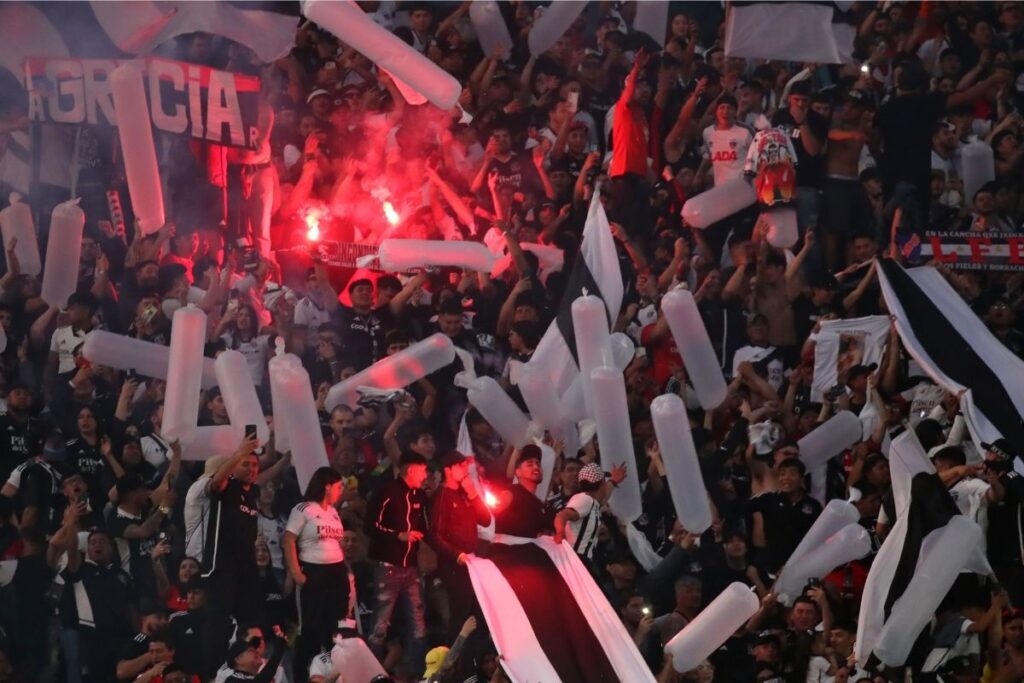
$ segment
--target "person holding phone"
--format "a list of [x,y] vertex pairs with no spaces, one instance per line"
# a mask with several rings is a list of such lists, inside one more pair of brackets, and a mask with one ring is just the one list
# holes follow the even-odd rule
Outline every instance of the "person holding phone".
[[292,509],[282,543],[288,571],[296,586],[296,597],[299,616],[300,632],[295,654],[295,670],[297,674],[308,671],[310,660],[323,649],[330,649],[332,635],[339,621],[347,616],[350,599],[350,580],[341,543],[344,531],[336,506],[340,501],[343,488],[342,475],[329,467],[321,467],[314,472],[305,491],[304,500]]

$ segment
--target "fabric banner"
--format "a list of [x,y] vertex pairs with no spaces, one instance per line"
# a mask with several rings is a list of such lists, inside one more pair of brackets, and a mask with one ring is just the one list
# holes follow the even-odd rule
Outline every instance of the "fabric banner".
[[[229,147],[254,148],[259,141],[258,119],[261,82],[258,77],[214,69],[200,65],[158,58],[137,60],[146,72],[150,114],[154,127],[161,132],[184,135]],[[24,65],[25,86],[29,96],[29,119],[34,122],[79,125],[116,125],[116,116],[108,76],[120,61],[105,59],[80,59],[61,57],[28,57]]]
[[[854,32],[837,3],[828,2],[732,2],[727,15],[726,26],[725,51],[727,56],[785,61],[835,64],[852,62]],[[786,30],[798,25],[801,30]]]
[[936,260],[956,270],[1005,271],[1024,271],[1024,236],[999,232],[926,232],[924,240],[920,242],[920,258],[915,260],[925,261]]
[[961,408],[974,441],[991,442],[1003,436],[1016,444],[1024,443],[1024,363],[995,337],[934,267],[904,269],[891,259],[879,259],[878,277],[887,306],[893,317],[904,347],[932,379],[945,390],[961,395]]
[[655,682],[653,676],[616,613],[572,549],[564,543],[556,545],[550,538],[524,539],[498,535],[487,557],[470,557],[467,565],[474,590],[507,674],[514,683],[605,681]]
[[870,316],[854,319],[834,320],[823,322],[816,338],[814,371],[811,395],[811,401],[821,402],[823,395],[837,385],[839,378],[855,365],[868,365],[881,362],[890,325],[888,316]]

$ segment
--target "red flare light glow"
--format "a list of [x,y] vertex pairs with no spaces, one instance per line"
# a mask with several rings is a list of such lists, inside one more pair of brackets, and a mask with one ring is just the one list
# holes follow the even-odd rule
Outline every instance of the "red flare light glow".
[[484,500],[486,507],[494,509],[498,502],[497,498],[490,490],[484,489]]
[[385,217],[390,225],[394,227],[398,225],[401,220],[400,216],[390,201],[383,201],[382,206]]
[[320,222],[323,216],[323,212],[316,208],[310,208],[306,213],[304,220],[307,228],[306,237],[308,241],[315,242],[320,240],[321,235]]

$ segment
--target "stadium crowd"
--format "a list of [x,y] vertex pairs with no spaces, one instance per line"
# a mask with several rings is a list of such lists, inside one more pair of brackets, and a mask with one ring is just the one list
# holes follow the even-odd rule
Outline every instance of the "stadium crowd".
[[[291,55],[265,66],[225,39],[198,33],[177,41],[176,58],[263,77],[260,148],[247,152],[160,135],[169,222],[156,234],[121,233],[103,212],[105,190],[118,188],[129,207],[123,171],[107,157],[88,169],[80,186],[87,221],[77,290],[63,309],[46,305],[7,242],[0,317],[6,345],[0,355],[0,681],[114,682],[269,681],[296,683],[361,680],[331,661],[336,642],[361,637],[381,664],[381,681],[507,681],[469,582],[465,556],[487,552],[475,528],[494,519],[498,533],[564,538],[583,559],[659,681],[939,681],[1006,683],[1024,680],[1024,480],[1012,468],[1024,444],[975,445],[964,432],[959,400],[916,370],[894,329],[885,338],[881,363],[863,364],[855,341],[841,351],[836,385],[823,395],[812,391],[816,338],[822,321],[885,314],[874,257],[918,258],[908,243],[926,232],[1019,232],[1024,218],[1024,19],[1021,2],[855,2],[855,63],[840,66],[731,58],[724,51],[724,17],[717,4],[672,3],[667,34],[658,40],[631,30],[635,2],[592,2],[568,32],[540,57],[526,48],[538,2],[501,3],[515,45],[486,57],[473,34],[466,4],[359,2],[376,20],[460,80],[464,91],[452,111],[407,103],[392,79],[324,29],[301,23]],[[540,448],[507,446],[453,382],[459,362],[392,394],[326,410],[331,385],[439,330],[472,356],[477,374],[493,376],[525,410],[516,379],[559,309],[595,191],[611,221],[626,296],[612,330],[627,333],[637,349],[624,374],[645,513],[633,524],[658,556],[640,558],[605,503],[625,471],[602,472],[593,428],[582,430],[578,453],[546,434],[558,457],[549,491],[541,491]],[[813,580],[788,607],[771,590],[779,571],[829,499],[850,500],[877,548],[895,518],[887,454],[892,437],[913,429],[960,510],[984,528],[993,576],[961,574],[905,668],[884,670],[852,657],[859,605],[872,555]],[[192,300],[210,316],[207,357],[231,348],[243,353],[272,427],[268,366],[279,337],[313,379],[328,464],[301,491],[288,454],[246,438],[231,456],[191,462],[161,432],[164,381],[98,366],[81,355],[84,336],[96,328],[168,345],[173,312]],[[781,129],[792,148],[800,239],[791,252],[770,246],[756,207],[697,231],[680,218],[683,202],[716,185],[750,175],[746,154],[759,130]],[[382,274],[331,261],[317,243],[376,244],[382,237],[484,241],[511,258],[500,274],[443,270]],[[676,519],[648,406],[662,392],[683,397],[715,521],[703,534],[691,533]],[[695,670],[677,674],[662,648],[733,580],[752,586],[762,606],[746,625]],[[730,391],[722,406],[702,410],[658,302],[676,286],[693,292]],[[1024,277],[1021,272],[966,270],[932,262],[1006,347],[1024,358]],[[868,438],[830,460],[824,496],[812,497],[796,441],[837,412],[876,411]],[[964,197],[960,150],[981,141],[995,153],[995,180]],[[202,393],[200,425],[228,424],[224,400],[216,387]],[[494,499],[485,504],[470,481],[470,455]],[[538,262],[532,243],[559,250],[563,267]],[[473,452],[455,450],[463,419]]]

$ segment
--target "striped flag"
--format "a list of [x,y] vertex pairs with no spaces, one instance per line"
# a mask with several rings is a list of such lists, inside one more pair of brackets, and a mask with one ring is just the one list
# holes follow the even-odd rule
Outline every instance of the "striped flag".
[[726,24],[725,52],[727,56],[785,61],[835,64],[852,62],[853,44],[856,30],[847,19],[845,12],[849,3],[829,2],[779,2],[735,1],[730,4]]
[[[992,573],[981,546],[982,533],[977,524],[960,514],[956,504],[937,474],[913,431],[907,430],[893,440],[890,449],[890,468],[897,518],[872,563],[861,601],[855,651],[860,666],[866,666],[872,654],[888,666],[903,666],[911,646],[921,633],[958,574],[967,571],[988,575]],[[934,573],[939,569],[945,569],[945,581],[933,583],[924,597],[919,596],[920,577]],[[975,540],[972,547],[959,547],[959,555],[949,552],[946,543],[951,534],[965,535]],[[916,627],[916,632],[904,632],[901,637],[893,637],[893,629],[909,625]]]
[[513,683],[529,683],[565,681],[653,683],[655,679],[618,616],[578,557],[566,543],[556,545],[550,538],[527,539],[498,536],[486,557],[470,557],[467,566],[475,593],[506,672]]
[[551,323],[529,362],[531,368],[549,377],[558,395],[562,395],[579,372],[571,310],[572,302],[585,292],[602,299],[606,307],[611,329],[620,311],[624,290],[615,243],[606,214],[600,200],[599,191],[595,190],[584,229],[580,251],[569,277],[555,320]]
[[891,259],[879,259],[878,277],[887,306],[905,348],[935,382],[947,391],[961,395],[961,409],[974,440],[978,445],[1004,438],[1021,447],[1024,441],[1024,363],[995,337],[935,268],[927,267],[905,269]]

